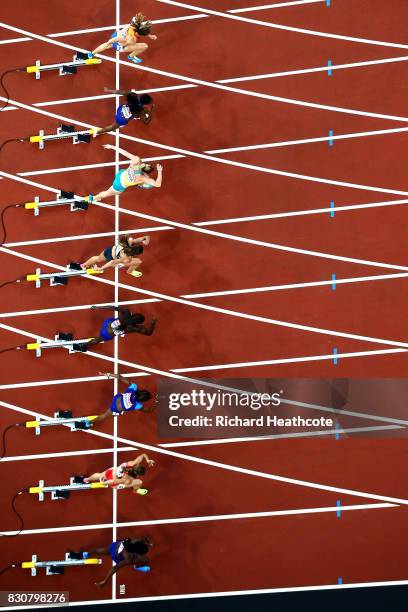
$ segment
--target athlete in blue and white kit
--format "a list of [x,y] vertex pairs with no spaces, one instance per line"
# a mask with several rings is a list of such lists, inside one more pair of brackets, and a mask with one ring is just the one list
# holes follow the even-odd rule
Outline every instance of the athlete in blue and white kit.
[[127,307],[111,305],[103,306],[98,306],[92,305],[91,310],[97,309],[118,311],[118,317],[109,317],[104,320],[99,336],[94,338],[86,343],[87,348],[102,342],[113,340],[115,336],[123,336],[130,333],[138,333],[143,335],[152,336],[157,323],[157,319],[152,319],[149,326],[144,326],[145,317],[140,313],[132,313]]
[[107,377],[108,379],[115,378],[122,382],[127,388],[123,393],[119,393],[114,396],[108,409],[92,421],[92,426],[103,421],[112,416],[119,416],[129,412],[137,411],[147,413],[153,412],[154,408],[153,406],[145,406],[144,404],[149,401],[152,397],[151,393],[147,390],[143,389],[139,389],[137,384],[133,383],[129,385],[129,381],[120,374],[107,373],[99,372],[99,374]]
[[113,90],[105,88],[105,91],[111,93],[118,94],[126,97],[126,102],[117,107],[115,115],[115,122],[103,128],[97,129],[93,135],[95,137],[120,128],[126,126],[131,120],[139,119],[145,124],[150,123],[154,106],[152,97],[148,94],[143,94],[139,95],[133,90],[127,91]]

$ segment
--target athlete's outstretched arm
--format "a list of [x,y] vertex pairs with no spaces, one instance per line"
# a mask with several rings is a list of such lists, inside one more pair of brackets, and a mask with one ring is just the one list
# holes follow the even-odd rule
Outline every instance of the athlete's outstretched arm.
[[110,149],[116,151],[121,154],[128,159],[132,161],[132,163],[136,163],[135,164],[140,162],[140,157],[134,155],[125,150],[110,144],[106,144],[102,146],[106,149]]
[[106,576],[102,581],[95,583],[96,586],[101,587],[105,586],[105,585],[112,576],[121,568],[132,564],[130,561],[124,560],[118,563],[111,568]]

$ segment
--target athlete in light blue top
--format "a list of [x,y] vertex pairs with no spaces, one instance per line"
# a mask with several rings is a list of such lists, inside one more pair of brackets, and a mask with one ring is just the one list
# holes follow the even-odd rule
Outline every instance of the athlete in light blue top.
[[157,163],[157,179],[149,178],[149,174],[155,169],[152,164],[144,162],[141,158],[121,149],[109,144],[102,146],[107,149],[111,149],[123,155],[130,160],[129,168],[120,170],[116,175],[113,183],[110,188],[92,196],[92,201],[97,201],[123,193],[129,186],[136,186],[140,188],[149,189],[155,187],[160,188],[162,184],[162,166]]

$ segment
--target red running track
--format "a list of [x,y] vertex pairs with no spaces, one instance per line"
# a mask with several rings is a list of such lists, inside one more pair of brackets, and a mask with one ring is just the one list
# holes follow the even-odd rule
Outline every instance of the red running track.
[[[166,297],[139,306],[146,315],[160,319],[153,338],[131,337],[119,341],[119,370],[135,374],[147,367],[207,377],[397,377],[406,374],[405,346],[408,331],[405,314],[408,299],[405,277],[338,284],[334,292],[329,281],[407,273],[404,204],[366,208],[358,206],[407,199],[408,186],[402,158],[408,137],[404,131],[337,140],[329,147],[328,136],[406,128],[405,61],[326,71],[244,81],[243,77],[343,64],[377,61],[405,56],[407,8],[402,1],[334,2],[328,9],[323,2],[239,13],[244,17],[318,32],[393,43],[395,47],[294,32],[217,17],[159,23],[154,27],[159,37],[146,54],[143,66],[207,81],[237,79],[228,86],[321,106],[307,106],[201,86],[173,89],[187,82],[121,64],[120,87],[143,89],[171,88],[153,93],[158,111],[149,127],[134,123],[121,132],[120,145],[144,157],[164,158],[164,188],[150,192],[126,192],[120,199],[119,230],[152,235],[152,243],[143,255],[143,277],[137,281],[120,272],[118,301],[145,301],[144,290]],[[6,460],[0,466],[4,492],[2,530],[13,532],[17,523],[8,503],[15,491],[43,479],[49,484],[68,481],[71,474],[103,469],[114,462],[113,439],[118,436],[118,459],[134,457],[137,443],[152,445],[157,466],[145,479],[152,492],[144,499],[121,491],[117,498],[118,537],[148,533],[155,542],[151,574],[135,576],[129,568],[119,573],[114,597],[125,583],[125,598],[337,584],[405,580],[405,505],[345,511],[337,518],[336,505],[367,505],[377,500],[324,489],[328,487],[405,500],[406,445],[403,438],[365,439],[299,438],[175,448],[203,462],[162,454],[153,417],[143,414],[119,420],[117,433],[109,421],[91,434],[46,430],[37,438],[29,429],[9,432]],[[31,414],[51,416],[57,407],[85,415],[108,407],[113,385],[96,374],[114,366],[93,356],[54,351],[38,359],[23,351],[2,354],[2,427],[30,418]],[[1,251],[2,282],[33,272],[37,266],[46,272],[101,251],[114,236],[115,211],[92,205],[86,213],[57,209],[43,210],[38,218],[22,208],[6,212],[7,240]],[[2,139],[54,131],[64,116],[74,124],[106,125],[112,118],[115,99],[72,100],[104,95],[103,88],[115,85],[115,64],[106,60],[99,67],[80,70],[73,78],[45,72],[39,81],[25,74],[9,74],[6,81],[12,100],[31,106],[46,101],[48,106],[4,110],[1,117]],[[114,141],[109,134],[77,148],[67,142],[49,143],[41,153],[31,144],[11,143],[1,153],[1,171],[15,176],[1,180],[0,205],[54,197],[51,190],[65,189],[80,194],[94,193],[112,183],[114,156],[100,146]],[[114,274],[108,272],[102,280],[72,279],[68,287],[34,289],[29,283],[2,288],[2,348],[24,343],[37,336],[52,338],[56,331],[69,331],[82,338],[98,332],[103,316],[87,307],[115,300]],[[67,549],[108,544],[112,538],[113,499],[108,491],[78,493],[65,503],[22,496],[17,502],[25,522],[23,535],[2,542],[2,562],[63,557]],[[18,0],[1,4],[1,22],[39,35],[114,26],[116,2],[85,0],[72,11],[69,3],[59,2],[55,11],[47,4]],[[69,589],[72,601],[111,599],[110,586],[100,592],[92,587],[111,567],[107,559],[102,566],[68,570],[63,577],[30,576],[19,569],[0,577],[1,588]],[[15,66],[63,61],[74,52],[37,39],[0,45],[0,70]],[[153,20],[172,20],[194,12],[149,0],[141,8]],[[85,32],[51,39],[87,49],[95,48],[107,32]],[[169,160],[166,146],[214,155],[239,165],[222,164],[189,156]],[[299,513],[208,521],[202,517],[280,511]],[[242,0],[234,5],[218,0],[204,6],[220,11],[249,6]],[[322,485],[318,489],[265,478],[265,474]],[[216,153],[220,150],[269,144],[286,142],[285,146]],[[193,226],[241,237],[243,241],[192,231]],[[246,314],[246,318],[200,308],[200,304]],[[106,343],[96,350],[113,361],[113,346]],[[281,213],[297,213],[327,208],[325,213],[275,217]],[[403,407],[392,406],[387,417],[404,418]],[[1,43],[21,35],[1,28]],[[330,215],[330,204],[355,208]],[[333,508],[330,512],[302,514],[301,509]],[[340,354],[356,353],[333,364],[333,348]],[[191,228],[169,229],[165,221],[184,223]],[[278,172],[273,174],[241,167],[243,163]],[[228,465],[255,471],[258,475],[233,472]],[[139,381],[154,391],[157,382],[151,377]],[[121,22],[132,15],[122,1]],[[326,141],[298,144],[291,142],[326,137]],[[188,295],[188,305],[167,299]],[[305,288],[276,287],[309,282]],[[128,136],[149,141],[150,145],[128,140]],[[367,425],[367,420],[356,419],[356,427]],[[164,220],[143,219],[132,212]]]

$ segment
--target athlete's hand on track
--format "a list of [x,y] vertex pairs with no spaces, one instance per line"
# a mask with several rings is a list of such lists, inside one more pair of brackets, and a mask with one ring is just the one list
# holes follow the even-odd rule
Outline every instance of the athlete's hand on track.
[[157,171],[158,171],[162,172],[163,170],[163,166],[161,164],[157,164]]
[[147,464],[149,467],[153,467],[155,465],[155,461],[153,460],[149,460],[148,459]]

